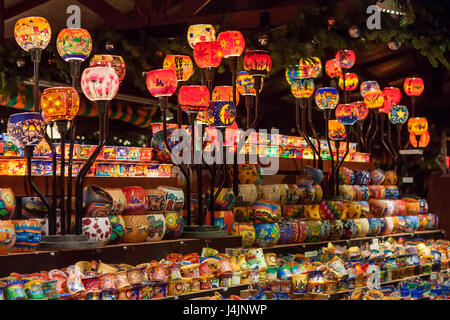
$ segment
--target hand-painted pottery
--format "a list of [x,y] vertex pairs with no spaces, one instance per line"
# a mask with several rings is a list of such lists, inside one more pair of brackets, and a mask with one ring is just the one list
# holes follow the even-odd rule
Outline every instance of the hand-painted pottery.
[[364,237],[369,233],[370,229],[370,224],[368,218],[361,218],[357,220],[361,226],[361,228],[360,232],[358,236],[360,237]]
[[242,236],[242,247],[244,248],[248,248],[252,246],[254,244],[256,235],[254,226],[250,223],[234,223],[232,231],[232,235]]
[[294,230],[292,224],[289,220],[286,220],[279,223],[280,233],[280,238],[278,242],[278,244],[288,244],[293,243],[294,235]]
[[387,185],[389,186],[385,186],[385,194],[386,198],[398,198],[399,196],[399,188],[397,186],[393,185]]
[[123,217],[125,224],[125,230],[124,235],[121,242],[128,243],[137,243],[144,242],[148,235],[148,228],[149,226],[147,217],[144,215],[128,215]]
[[298,177],[299,185],[312,185],[314,182],[314,180],[312,176],[313,172],[312,168],[311,167],[307,168],[306,167],[300,170],[299,169]]
[[27,300],[27,298],[26,294],[24,290],[24,285],[27,281],[22,279],[16,279],[18,280],[13,280],[5,282],[6,286],[5,291],[6,300]]
[[358,201],[361,206],[361,217],[368,217],[370,210],[370,206],[368,202],[366,201]]
[[356,170],[354,171],[355,177],[355,184],[358,185],[368,185],[370,182],[371,176],[369,171],[365,170]]
[[405,216],[405,232],[414,232],[418,229],[419,225],[419,220],[418,216]]
[[379,235],[383,235],[386,229],[386,226],[384,218],[379,218],[380,220],[380,228]]
[[247,204],[245,205],[252,205],[257,199],[257,190],[255,185],[253,184],[240,184],[238,187],[238,195],[239,199]]
[[[153,148],[152,153],[153,151],[153,157],[161,163],[166,163],[171,161],[171,154],[164,141],[164,133],[162,129],[161,131],[153,132],[153,136],[151,140],[151,147]],[[167,128],[167,140],[170,148],[173,149],[179,142],[179,138],[173,135],[175,128]]]
[[278,184],[271,184],[269,185],[263,185],[263,200],[271,201],[273,202],[280,203],[281,195],[281,191]]
[[321,240],[319,241],[325,241],[329,239],[331,232],[331,225],[330,220],[322,220],[321,229]]
[[42,237],[40,226],[39,222],[31,220],[10,220],[14,226],[16,238],[14,245],[11,247],[9,252],[30,252],[34,251],[39,244]]
[[247,164],[243,164],[238,166],[238,179],[240,184],[255,184],[257,177],[257,172],[256,167],[255,165]]
[[399,216],[397,217],[398,221],[398,232],[403,233],[401,232],[405,232],[406,223],[405,218],[405,216]]
[[428,213],[428,204],[426,200],[427,199],[421,198],[416,199],[419,201],[420,210],[419,212],[420,214],[424,214]]
[[345,167],[341,167],[339,170],[338,175],[339,183],[343,185],[353,185],[355,181],[355,175],[353,171],[353,170],[350,169]]
[[15,229],[13,224],[9,221],[0,221],[0,255],[2,255],[7,254],[12,247],[13,247],[16,240]]
[[274,245],[278,243],[280,236],[280,229],[278,223],[273,223],[269,224],[254,224],[255,232],[256,233],[255,246],[260,247],[269,247]]
[[113,203],[113,199],[106,190],[100,187],[94,185],[90,185],[83,189],[83,202],[84,216],[89,217],[106,217],[110,215],[111,210]]
[[419,214],[420,210],[420,205],[418,200],[413,198],[405,198],[407,197],[401,199],[404,201],[406,210],[406,215],[415,215]]
[[286,219],[291,219],[302,218],[304,217],[305,207],[304,205],[285,205],[283,208],[283,217]]
[[[34,220],[39,222],[41,228],[41,232],[42,236],[46,236],[49,235],[49,222],[48,218],[40,218],[42,219],[36,218],[31,218],[28,220]],[[61,219],[58,215],[56,222],[56,235],[61,235]]]
[[297,189],[298,189],[297,185],[293,184],[290,184],[288,185],[289,189],[289,197],[287,198],[286,203],[288,205],[294,205],[298,203],[299,199],[299,194]]
[[0,188],[0,220],[6,220],[11,219],[15,211],[16,202],[15,201],[15,197],[13,192],[11,188]]
[[146,189],[147,199],[147,206],[146,211],[149,213],[163,213],[166,206],[166,194],[163,190],[157,189]]
[[308,232],[308,227],[305,222],[298,219],[292,219],[291,221],[292,227],[293,225],[294,235],[293,242],[296,243],[301,243],[305,242]]
[[[231,210],[234,205],[235,201],[235,196],[232,188],[223,188],[219,193],[215,201],[215,209],[218,210]],[[211,200],[212,200],[209,191],[206,196],[207,201],[209,204]],[[214,188],[214,193],[218,193],[218,188]]]
[[126,199],[122,189],[118,188],[106,188],[105,190],[111,197],[113,201],[110,213],[112,215],[120,215],[122,214],[126,204]]
[[367,185],[362,185],[358,187],[361,191],[361,195],[360,199],[356,199],[359,201],[368,201],[370,197],[370,193],[369,188]]
[[257,193],[257,200],[262,200],[263,198],[263,187],[260,183],[260,185],[256,185]]
[[388,210],[388,201],[386,200],[373,199],[369,199],[369,204],[370,208],[369,217],[372,218],[379,218],[385,216]]
[[252,207],[254,223],[260,223],[265,224],[270,223],[274,223],[278,222],[278,221],[281,216],[281,209],[279,204],[274,202],[266,201],[262,200],[254,203]]
[[379,185],[369,185],[369,190],[370,198],[377,199],[384,199],[386,195],[385,188],[385,186]]
[[311,205],[304,205],[305,210],[304,214],[307,219],[314,220],[319,220],[321,219],[320,210],[320,205],[315,205],[309,204]]
[[146,215],[148,222],[149,226],[148,227],[148,235],[146,239],[146,241],[151,242],[158,241],[162,240],[165,234],[166,230],[166,221],[165,217],[163,213],[153,213],[155,214]]
[[184,228],[184,222],[183,218],[180,214],[179,212],[174,211],[172,212],[165,212],[164,214],[166,221],[166,230],[165,234],[164,239],[176,239],[180,238]]
[[319,204],[320,202],[323,198],[323,191],[321,185],[316,183],[317,184],[313,184],[314,190],[314,203]]
[[418,226],[417,231],[425,231],[427,227],[428,222],[427,215],[425,214],[420,214],[422,215],[418,215],[419,222]]
[[105,246],[109,241],[111,236],[112,230],[111,223],[110,225],[109,217],[87,217],[82,219],[82,234],[87,235],[91,241],[95,241],[99,243],[99,246]]
[[[220,230],[224,230],[228,232],[228,234],[231,234],[232,229],[234,222],[234,218],[233,211],[228,210],[230,211],[214,211],[214,215],[213,224],[220,227]],[[207,212],[206,224],[210,224],[210,212]]]
[[[313,183],[316,183],[320,184],[322,182],[323,178],[323,173],[320,169],[309,166],[305,166],[304,169],[307,173],[308,171],[308,176],[311,176]],[[311,183],[307,183],[305,184],[309,184]]]
[[385,176],[384,185],[396,185],[397,183],[397,175],[395,171],[391,170],[385,172]]
[[380,185],[384,183],[385,178],[385,174],[383,170],[381,169],[375,169],[370,172],[370,178],[371,184],[376,185]]
[[369,218],[369,231],[367,235],[371,236],[375,236],[379,235],[381,228],[381,222],[379,218]]
[[280,194],[281,194],[280,199],[280,205],[283,206],[285,205],[287,201],[290,196],[290,192],[288,184],[279,184]]
[[322,231],[322,222],[319,220],[313,221],[315,220],[307,220],[305,222],[308,228],[308,232],[306,240],[306,242],[319,242],[323,236]]
[[437,214],[427,214],[427,223],[426,230],[433,230],[437,228],[439,224],[439,219]]
[[399,231],[399,226],[400,228],[398,216],[393,216],[391,217],[392,219],[393,225],[393,229],[392,233],[398,233]]
[[340,219],[337,217],[341,217],[343,212],[343,205],[341,201],[335,201],[321,200],[319,209],[321,218],[327,220]]
[[123,192],[126,198],[126,205],[123,212],[123,215],[144,215],[147,207],[147,195],[146,190],[139,186],[129,186],[131,187],[126,187],[122,189]]
[[342,220],[343,226],[343,233],[341,239],[350,239],[355,237],[357,232],[357,227],[356,229],[355,222],[351,219],[344,219],[346,220]]
[[406,209],[405,202],[402,200],[394,200],[395,206],[394,212],[393,216],[405,216],[406,214]]
[[347,210],[347,218],[350,219],[356,219],[360,217],[361,215],[361,205],[359,202],[355,201],[345,201],[343,202],[344,206],[346,212]]
[[251,222],[252,220],[252,207],[233,207],[233,211],[234,219],[236,222]]
[[184,193],[182,189],[164,186],[158,186],[157,189],[164,191],[166,194],[166,206],[164,211],[176,211],[180,212],[183,207],[184,203]]
[[341,195],[345,201],[346,200],[351,201],[355,199],[356,197],[354,189],[354,186],[350,185],[339,185],[339,195]]
[[[33,218],[44,218],[48,215],[48,210],[43,201],[38,197],[23,197],[22,200],[22,215],[23,217],[28,219]],[[1,199],[0,201],[0,207],[1,205]]]
[[393,232],[394,226],[393,218],[390,216],[388,217],[386,217],[382,218],[382,222],[383,221],[385,226],[384,231],[382,234],[385,235],[391,234]]
[[315,188],[311,185],[299,185],[297,190],[299,195],[299,204],[311,204],[314,202],[315,198]]

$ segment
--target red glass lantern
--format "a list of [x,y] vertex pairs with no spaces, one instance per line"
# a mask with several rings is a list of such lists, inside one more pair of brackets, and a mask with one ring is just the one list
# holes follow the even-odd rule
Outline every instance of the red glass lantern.
[[186,81],[190,78],[194,71],[193,66],[192,60],[189,56],[181,55],[167,55],[164,60],[163,65],[163,69],[170,69],[174,71],[177,77],[177,81]]
[[176,75],[174,71],[169,69],[159,69],[148,72],[146,80],[146,84],[148,89],[151,94],[155,97],[171,96],[176,91],[177,85],[177,79]]
[[193,56],[195,61],[200,68],[212,68],[217,67],[220,65],[223,56],[220,44],[216,41],[210,41],[206,42],[198,42],[194,47]]
[[420,96],[422,93],[424,89],[424,83],[422,79],[423,78],[416,78],[412,77],[414,78],[406,78],[404,82],[404,89],[405,93],[409,96]]
[[320,59],[316,57],[309,57],[307,58],[302,58],[300,59],[298,64],[299,76],[300,79],[311,78],[317,78],[320,74],[322,70],[322,65]]
[[384,96],[383,91],[379,90],[377,91],[373,91],[367,92],[364,96],[364,101],[365,105],[370,109],[383,107],[384,103]]
[[412,146],[415,148],[419,147],[420,148],[424,148],[429,144],[430,140],[430,135],[428,131],[425,131],[424,133],[420,135],[419,142],[419,145],[417,145],[417,138],[419,135],[417,135],[417,137],[412,133],[410,133],[409,140]]
[[244,57],[244,68],[250,75],[257,76],[265,76],[271,70],[272,64],[272,60],[268,52],[263,50],[254,50],[246,53]]
[[354,108],[355,106],[355,110],[358,120],[358,121],[366,119],[369,113],[369,111],[367,107],[363,101],[355,101],[357,102],[353,102]]
[[342,68],[347,69],[352,68],[356,60],[356,58],[355,53],[351,50],[339,50],[336,55],[337,65]]
[[342,75],[342,70],[340,66],[338,64],[336,59],[330,59],[332,60],[328,60],[325,65],[325,71],[330,78],[334,78]]
[[238,31],[228,31],[218,34],[217,41],[220,45],[222,50],[223,56],[226,58],[235,56],[236,57],[240,56],[244,50],[245,46],[245,41],[243,35]]
[[205,86],[182,86],[179,91],[178,96],[178,101],[180,105],[181,109],[187,113],[194,113],[199,112],[205,110],[209,106],[210,98],[210,94],[208,88]]
[[335,114],[336,118],[341,124],[346,125],[353,125],[358,119],[355,106],[353,103],[349,103],[351,104],[339,104],[335,110]]
[[399,88],[395,87],[387,87],[383,89],[384,99],[384,106],[377,111],[384,113],[389,113],[390,110],[393,105],[396,105],[400,103],[401,97],[401,92]]
[[[233,86],[216,86],[213,90],[212,95],[212,99],[210,100],[220,100],[233,101]],[[239,101],[239,92],[237,88],[236,90],[236,105],[238,105]]]
[[[357,75],[354,73],[346,73],[345,76],[345,90],[348,91],[352,91],[356,89],[358,85],[359,81]],[[341,75],[339,79],[339,85],[342,91],[344,89],[344,85],[343,76]]]

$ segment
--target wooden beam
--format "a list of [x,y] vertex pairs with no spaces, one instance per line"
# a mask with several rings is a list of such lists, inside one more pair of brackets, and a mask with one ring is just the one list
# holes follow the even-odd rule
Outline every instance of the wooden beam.
[[36,7],[49,1],[51,0],[28,0],[22,2],[7,9],[6,10],[4,15],[4,19],[6,20],[14,17],[24,12],[32,9]]

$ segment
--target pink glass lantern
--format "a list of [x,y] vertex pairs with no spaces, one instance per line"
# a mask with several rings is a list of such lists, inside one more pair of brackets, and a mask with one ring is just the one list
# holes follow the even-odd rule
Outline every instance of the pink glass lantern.
[[360,86],[360,92],[363,97],[366,93],[367,92],[380,90],[380,87],[377,81],[371,80],[367,81],[363,81]]
[[119,86],[119,79],[117,74],[114,68],[110,67],[90,67],[92,68],[87,68],[83,71],[81,79],[81,84],[82,90],[85,95],[88,99],[92,101],[105,100],[112,100],[116,96]]

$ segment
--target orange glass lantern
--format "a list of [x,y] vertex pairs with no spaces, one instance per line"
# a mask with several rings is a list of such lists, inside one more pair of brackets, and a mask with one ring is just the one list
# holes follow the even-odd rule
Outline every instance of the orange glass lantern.
[[191,48],[194,48],[196,44],[200,42],[204,42],[215,41],[216,39],[215,30],[213,26],[209,24],[195,24],[197,25],[192,25],[188,28],[187,37],[188,42]]
[[294,80],[291,85],[291,92],[295,98],[307,98],[311,97],[314,92],[314,83],[313,79],[302,79],[304,80],[297,79],[299,80]]
[[346,130],[344,125],[338,121],[336,120],[328,120],[328,135],[331,140],[345,140],[346,136]]
[[301,79],[310,78],[316,78],[321,75],[320,74],[322,70],[322,65],[320,59],[316,57],[311,57],[307,58],[302,58],[300,59],[298,64],[299,68],[299,76]]
[[376,91],[380,90],[380,87],[377,81],[371,80],[367,81],[363,81],[360,86],[360,92],[363,97],[364,97],[367,92]]
[[349,103],[351,104],[340,104],[336,107],[335,112],[336,120],[340,122],[341,124],[346,125],[353,125],[358,119],[355,106],[353,103]]
[[41,17],[25,17],[17,21],[14,28],[14,33],[15,39],[18,44],[23,50],[28,51],[34,49],[38,49],[42,50],[46,48],[50,42],[51,36],[51,30],[49,22],[45,18]]
[[94,55],[90,61],[89,66],[90,67],[109,67],[113,68],[116,72],[118,76],[119,80],[119,82],[122,82],[126,74],[126,66],[124,60],[121,56],[113,55]]
[[[359,81],[357,76],[356,73],[346,73],[345,76],[345,90],[348,91],[352,91],[356,89],[358,85]],[[339,85],[342,91],[343,89],[344,91],[344,83],[342,74],[339,78]]]
[[217,41],[221,46],[223,57],[227,58],[230,57],[237,57],[241,55],[244,50],[245,46],[245,41],[243,36],[241,32],[237,31],[227,31],[218,34]]
[[75,117],[78,112],[80,103],[80,99],[77,91],[72,87],[55,87],[53,88],[49,88],[44,90],[41,96],[41,105],[44,116],[48,121],[67,120],[71,120]]
[[407,96],[419,96],[423,93],[424,87],[424,83],[422,79],[423,78],[416,78],[412,77],[414,78],[406,78],[404,82],[404,90]]
[[355,64],[356,58],[355,53],[351,50],[339,50],[336,55],[335,58],[337,61],[337,65],[342,68],[347,69],[351,68]]
[[342,75],[342,70],[340,66],[338,64],[336,59],[331,59],[327,61],[325,65],[325,71],[330,78],[334,78]]
[[58,52],[62,59],[67,62],[72,60],[76,60],[83,61],[90,55],[92,48],[92,39],[88,31],[84,29],[76,28],[67,28],[61,30],[57,38],[56,44]]
[[[418,134],[417,136],[412,133],[410,133],[409,140],[412,146],[415,148],[419,147],[420,148],[424,148],[429,144],[430,140],[430,135],[428,131],[423,132],[420,136]],[[417,137],[421,137],[419,139],[419,146],[417,143]]]
[[159,69],[155,70],[152,70],[148,72],[146,80],[146,84],[149,91],[154,97],[158,97],[171,96],[176,91],[177,85],[177,78],[173,70],[165,69]]
[[255,76],[259,76],[264,77],[271,70],[272,64],[272,60],[268,52],[264,50],[253,50],[246,53],[244,57],[244,68],[250,75]]
[[377,91],[373,91],[367,92],[364,96],[364,102],[368,109],[378,108],[382,107],[384,104],[384,96],[383,91],[379,90]]
[[[233,86],[216,86],[213,90],[212,95],[212,99],[210,100],[219,100],[232,101],[233,99]],[[236,88],[236,105],[238,105],[239,101],[239,92]]]
[[[236,83],[237,89],[240,94],[245,96],[246,95],[250,95],[255,96],[256,94],[255,81],[254,77],[247,72],[246,71],[242,71],[237,74]],[[259,92],[262,90],[264,82],[264,78],[261,78],[261,86]]]
[[421,135],[424,133],[428,130],[428,122],[426,118],[424,117],[412,117],[414,118],[409,118],[408,123],[408,129],[409,133],[416,135]]
[[384,106],[377,111],[384,113],[388,113],[393,105],[400,103],[401,97],[401,92],[399,88],[393,87],[387,87],[383,89],[384,99]]
[[220,44],[216,41],[209,41],[205,42],[198,42],[194,47],[193,56],[195,61],[199,68],[211,68],[218,67],[221,62],[223,57]]
[[176,75],[178,81],[187,81],[191,77],[194,72],[193,64],[190,57],[185,55],[167,55],[164,60],[163,65],[163,69],[170,69],[174,71]]
[[187,113],[196,113],[205,110],[209,106],[210,98],[210,94],[208,88],[205,86],[199,86],[193,85],[195,86],[182,86],[179,91],[178,96],[178,101],[180,105],[181,109]]
[[363,101],[355,101],[357,102],[353,102],[353,103],[358,121],[366,119],[369,113],[369,111],[367,107]]

